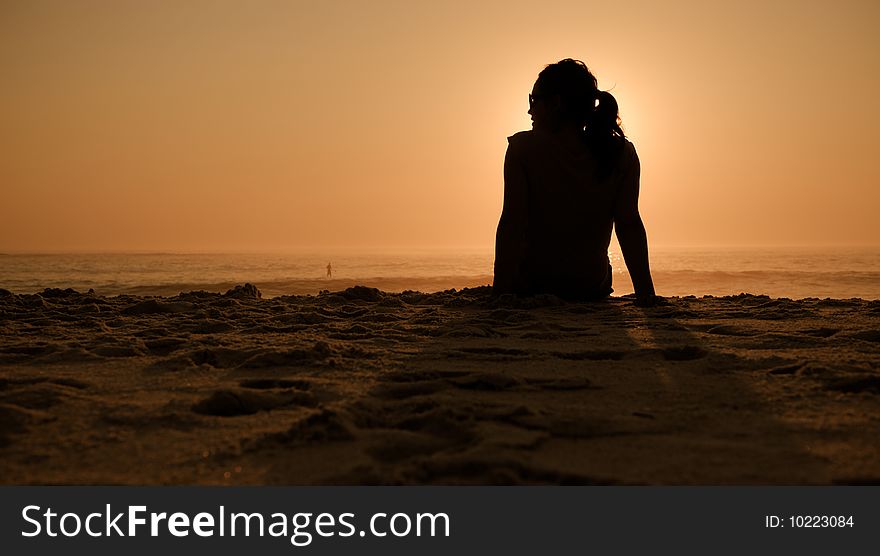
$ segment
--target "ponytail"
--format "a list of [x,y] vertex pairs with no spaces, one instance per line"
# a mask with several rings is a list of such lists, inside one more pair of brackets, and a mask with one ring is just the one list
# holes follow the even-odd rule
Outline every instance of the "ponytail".
[[597,91],[597,105],[589,117],[587,123],[586,130],[588,134],[598,136],[623,138],[625,136],[620,126],[619,108],[616,99],[608,91]]
[[625,136],[620,126],[621,122],[619,115],[618,102],[608,91],[597,91],[597,104],[587,120],[584,137],[597,159],[598,163],[596,176],[601,181],[607,179],[612,173],[615,167],[624,143]]

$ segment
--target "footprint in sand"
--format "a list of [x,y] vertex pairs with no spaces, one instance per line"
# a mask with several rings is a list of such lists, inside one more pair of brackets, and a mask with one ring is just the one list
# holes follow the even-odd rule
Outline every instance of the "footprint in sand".
[[417,396],[429,395],[452,387],[449,382],[441,380],[429,380],[427,381],[412,381],[406,382],[384,383],[377,386],[371,390],[370,394],[375,397],[380,399],[399,400]]
[[815,337],[823,338],[827,338],[832,336],[840,332],[841,330],[837,328],[827,328],[823,327],[821,328],[807,329],[799,331],[803,334]]
[[826,384],[825,389],[845,393],[863,393],[880,394],[880,377],[874,376],[864,376],[855,378],[844,378],[832,380]]
[[353,428],[344,415],[333,410],[325,409],[300,420],[286,431],[267,435],[252,443],[247,449],[255,451],[265,448],[272,448],[280,446],[288,446],[311,445],[329,442],[341,442],[354,440]]
[[671,347],[660,350],[661,355],[665,360],[672,361],[686,361],[700,359],[706,357],[709,353],[705,350],[697,346],[687,345],[683,346]]
[[503,373],[483,372],[479,372],[453,379],[451,381],[457,388],[468,390],[491,391],[507,391],[515,389],[522,385],[521,381],[513,377]]
[[863,330],[851,334],[851,337],[856,339],[875,343],[880,342],[880,330]]
[[290,391],[277,393],[248,391],[244,390],[218,390],[209,396],[193,404],[192,409],[195,413],[214,416],[230,417],[255,414],[260,411],[295,406],[313,407],[317,406],[317,400],[311,393],[300,391]]
[[258,378],[239,381],[239,385],[244,388],[263,390],[270,389],[289,389],[308,390],[312,384],[309,381],[303,380],[277,379],[271,378]]
[[607,350],[589,350],[587,351],[565,352],[554,352],[550,355],[565,360],[584,361],[617,360],[621,360],[625,355],[625,353],[621,351]]

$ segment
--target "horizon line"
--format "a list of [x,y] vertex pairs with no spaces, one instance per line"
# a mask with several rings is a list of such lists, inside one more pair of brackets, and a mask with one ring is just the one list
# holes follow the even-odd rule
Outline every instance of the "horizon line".
[[[406,246],[383,245],[369,246],[293,246],[289,247],[244,249],[236,248],[225,250],[216,248],[196,249],[96,249],[92,248],[70,249],[0,250],[0,256],[105,255],[277,255],[339,253],[353,254],[360,252],[379,253],[383,252],[410,253],[424,252],[477,251],[494,251],[494,245],[440,245]],[[724,250],[743,249],[767,250],[776,249],[824,249],[847,248],[880,249],[880,243],[829,243],[813,244],[805,243],[755,244],[741,243],[689,244],[671,242],[654,244],[648,249],[652,252],[657,250],[682,249],[692,250],[701,249],[720,249]],[[617,243],[613,241],[608,251],[620,250]]]

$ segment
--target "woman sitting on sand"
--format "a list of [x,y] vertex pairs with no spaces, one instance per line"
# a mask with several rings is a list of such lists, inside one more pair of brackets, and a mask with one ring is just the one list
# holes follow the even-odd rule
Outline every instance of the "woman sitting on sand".
[[633,283],[638,304],[651,305],[656,300],[649,268],[646,232],[638,210],[640,164],[634,147],[625,137],[620,127],[617,102],[611,94],[597,89],[597,80],[582,61],[566,59],[542,69],[529,97],[532,130],[518,133],[510,137],[504,164],[504,202],[496,238],[494,292],[524,295],[547,293],[578,300],[603,298],[611,294],[611,269],[607,253],[614,226]]

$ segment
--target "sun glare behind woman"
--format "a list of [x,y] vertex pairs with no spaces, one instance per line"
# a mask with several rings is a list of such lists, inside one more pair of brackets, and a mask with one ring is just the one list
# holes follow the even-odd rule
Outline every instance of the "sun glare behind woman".
[[649,267],[647,237],[638,209],[640,165],[634,145],[627,140],[622,129],[617,100],[609,92],[598,89],[596,78],[582,61],[565,59],[543,68],[527,97],[532,129],[511,135],[504,163],[504,201],[496,236],[494,293],[520,295],[553,294],[564,298],[582,300],[605,298],[613,291],[608,249],[614,228],[627,265],[639,305],[653,305],[656,300]]

